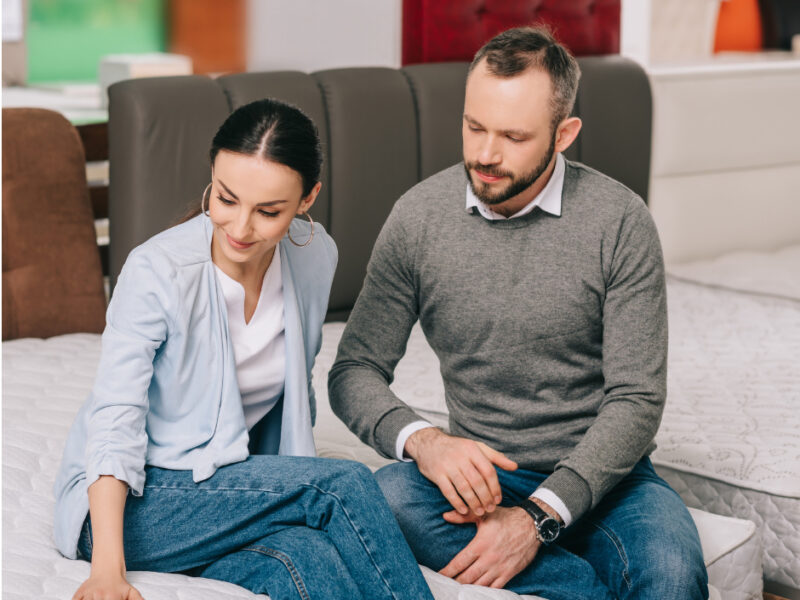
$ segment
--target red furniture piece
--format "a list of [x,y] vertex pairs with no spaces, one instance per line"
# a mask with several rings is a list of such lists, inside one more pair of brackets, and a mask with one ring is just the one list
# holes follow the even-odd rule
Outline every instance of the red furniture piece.
[[523,25],[544,24],[549,26],[559,41],[568,47],[576,56],[614,54],[619,53],[620,17],[620,0],[403,0],[403,64],[452,61],[471,61],[474,54],[485,42],[503,30]]

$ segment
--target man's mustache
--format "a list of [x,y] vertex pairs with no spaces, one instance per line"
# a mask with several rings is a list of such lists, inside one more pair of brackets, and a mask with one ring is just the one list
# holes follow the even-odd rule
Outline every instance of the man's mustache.
[[468,170],[477,170],[484,174],[495,177],[509,177],[513,178],[513,173],[503,170],[495,166],[491,165],[483,165],[476,162],[472,162],[467,164]]

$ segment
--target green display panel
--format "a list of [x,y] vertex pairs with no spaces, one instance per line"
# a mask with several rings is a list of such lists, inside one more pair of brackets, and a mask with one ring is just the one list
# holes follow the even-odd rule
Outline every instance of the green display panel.
[[97,80],[98,66],[101,57],[108,54],[164,51],[166,35],[165,0],[29,0],[29,17],[26,33],[28,60],[28,82],[35,83],[62,81],[89,82]]

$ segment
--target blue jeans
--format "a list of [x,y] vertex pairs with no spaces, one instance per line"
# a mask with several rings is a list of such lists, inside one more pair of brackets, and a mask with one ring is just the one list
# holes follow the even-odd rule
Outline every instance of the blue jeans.
[[[554,544],[542,546],[533,562],[507,584],[506,589],[522,594],[535,594],[551,600],[704,600],[708,599],[707,576],[698,534],[692,519],[682,500],[654,471],[650,459],[644,458],[593,510],[564,530]],[[415,463],[389,464],[375,474],[418,561],[434,570],[440,570],[473,539],[476,529],[474,524],[456,525],[447,523],[441,515],[452,508],[434,484],[421,475]],[[503,495],[502,506],[512,506],[533,492],[547,475],[520,469],[511,473],[497,469]]]
[[[276,456],[250,456],[246,461],[220,468],[211,479],[194,484],[191,472],[147,467],[144,494],[140,497],[128,496],[124,514],[124,547],[127,569],[182,573],[231,582],[258,594],[269,594],[272,600],[297,599],[355,599],[434,600],[371,471],[362,464],[346,460]],[[84,558],[91,559],[92,550],[91,522],[88,516],[77,547]]]

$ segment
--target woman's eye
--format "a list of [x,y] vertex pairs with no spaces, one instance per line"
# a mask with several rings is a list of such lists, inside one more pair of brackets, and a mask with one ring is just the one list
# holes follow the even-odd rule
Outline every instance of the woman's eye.
[[279,215],[281,213],[277,212],[270,212],[268,211],[260,210],[258,211],[262,216],[269,217],[275,217]]
[[234,203],[233,201],[226,198],[220,195],[218,195],[218,199],[225,205],[233,205]]

